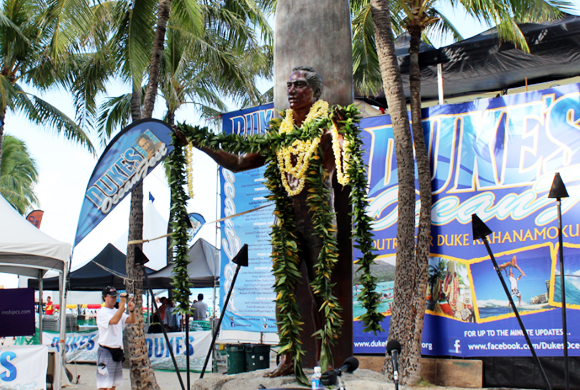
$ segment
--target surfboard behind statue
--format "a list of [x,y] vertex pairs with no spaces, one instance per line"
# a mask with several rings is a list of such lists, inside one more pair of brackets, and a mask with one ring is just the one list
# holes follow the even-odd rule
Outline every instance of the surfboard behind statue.
[[[331,104],[350,105],[353,101],[352,60],[352,47],[349,0],[278,0],[275,19],[274,68],[274,103],[277,110],[288,109],[286,84],[294,66],[313,66],[323,78],[323,93],[321,98]],[[334,289],[334,293],[343,309],[341,316],[344,322],[339,342],[332,349],[335,365],[353,354],[352,311],[352,249],[350,236],[352,223],[349,214],[351,208],[348,199],[348,191],[343,191],[339,184],[335,190],[335,207],[337,212],[339,261],[334,269],[331,282],[341,286]],[[303,359],[303,367],[313,367],[319,364],[316,358],[316,345],[311,336],[316,330],[312,315],[319,307],[314,307],[311,290],[306,282],[297,285],[296,295],[303,323],[301,337],[306,354]],[[300,271],[306,280],[306,273],[303,263]]]
[[280,110],[288,108],[286,89],[286,83],[293,67],[301,65],[314,67],[322,76],[324,87],[322,98],[332,104],[347,105],[353,103],[352,60],[351,30],[349,0],[278,0],[275,19],[274,64],[274,77],[275,81],[274,94],[275,109]]

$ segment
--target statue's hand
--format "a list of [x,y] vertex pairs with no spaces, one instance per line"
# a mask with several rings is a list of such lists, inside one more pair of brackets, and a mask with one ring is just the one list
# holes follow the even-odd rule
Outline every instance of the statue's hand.
[[331,115],[331,120],[335,126],[339,129],[341,128],[340,122],[345,120],[346,116],[344,108],[339,107],[335,106]]

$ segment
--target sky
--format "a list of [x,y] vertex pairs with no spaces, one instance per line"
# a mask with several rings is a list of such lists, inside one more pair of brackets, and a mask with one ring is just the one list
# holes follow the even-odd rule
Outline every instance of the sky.
[[[39,174],[39,182],[35,189],[40,202],[38,209],[44,210],[41,230],[56,239],[70,243],[74,241],[77,223],[85,190],[91,174],[100,155],[104,148],[95,137],[90,137],[97,149],[97,155],[93,156],[83,148],[57,135],[53,129],[33,125],[20,115],[9,112],[5,122],[5,133],[15,136],[25,141],[30,153],[37,163]],[[107,243],[116,241],[127,232],[130,196],[127,196],[104,221],[76,247],[73,254],[72,265],[73,270],[83,265],[101,251]],[[196,151],[194,155],[194,197],[187,205],[188,211],[201,213],[207,221],[217,220],[216,197],[217,165],[203,153]],[[163,218],[168,219],[169,190],[163,169],[160,165],[144,180],[144,193],[146,201],[150,192],[155,199],[153,204]],[[460,11],[455,11],[447,7],[444,11],[454,22],[465,39],[488,29],[476,21],[472,20]],[[41,93],[42,97],[73,118],[72,99],[64,90],[54,90],[47,93]],[[200,123],[200,119],[191,106],[187,105],[177,112],[177,120],[195,124]],[[198,236],[219,247],[217,240],[215,224],[208,224],[199,231]],[[112,97],[128,92],[129,88],[121,83],[114,83],[109,86],[107,96]],[[17,288],[17,276],[0,274],[0,285],[9,288]],[[153,117],[160,118],[164,115],[163,102],[158,98]],[[572,13],[580,16],[580,3],[576,0]],[[262,90],[266,90],[272,85],[265,81]],[[240,108],[230,104],[231,111]],[[162,235],[166,229],[164,225],[160,230]],[[124,252],[127,248],[118,248]]]

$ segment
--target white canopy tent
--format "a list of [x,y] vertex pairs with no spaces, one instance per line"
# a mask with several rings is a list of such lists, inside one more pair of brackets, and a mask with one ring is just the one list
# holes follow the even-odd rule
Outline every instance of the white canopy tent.
[[[54,239],[35,227],[23,217],[0,195],[0,272],[30,276],[41,279],[49,271],[55,271],[59,273],[60,283],[60,308],[66,308],[66,296],[64,287],[71,251],[71,245]],[[64,344],[66,339],[65,324],[66,310],[60,310],[60,348],[61,354],[56,355],[55,367],[64,367],[64,362],[62,354],[65,350]],[[55,384],[57,389],[60,389],[61,379],[64,370],[55,369]],[[42,323],[42,310],[39,309],[40,323]]]

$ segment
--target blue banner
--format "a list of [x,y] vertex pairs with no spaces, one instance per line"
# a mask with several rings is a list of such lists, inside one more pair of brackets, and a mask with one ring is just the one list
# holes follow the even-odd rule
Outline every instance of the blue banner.
[[[275,317],[275,295],[272,289],[274,278],[271,272],[272,262],[270,257],[271,249],[269,231],[274,221],[273,212],[274,204],[262,209],[224,221],[221,227],[221,253],[222,265],[220,287],[220,295],[222,299],[227,296],[237,266],[232,260],[244,244],[248,243],[249,266],[242,268],[238,275],[226,312],[222,328],[226,330],[237,330],[261,332],[277,332]],[[267,204],[266,197],[270,194],[265,185],[264,167],[236,174],[220,167],[222,218],[227,217],[263,206]],[[273,104],[267,105],[223,115],[223,130],[228,134],[263,134],[273,114]]]
[[[490,244],[537,353],[541,356],[563,356],[560,273],[557,257],[558,236],[556,202],[547,198],[556,171],[560,172],[570,196],[562,201],[569,355],[580,356],[580,336],[572,325],[580,319],[580,256],[579,200],[580,158],[577,152],[580,145],[580,84],[546,90],[452,105],[438,106],[423,110],[423,127],[431,165],[433,197],[431,254],[422,353],[426,355],[471,357],[480,356],[530,356],[529,349],[483,243],[472,238],[471,215],[475,212],[493,232],[489,237]],[[370,214],[374,218],[375,245],[379,254],[376,271],[383,300],[381,309],[387,316],[383,327],[388,330],[394,281],[398,182],[392,129],[389,116],[362,120],[370,182]],[[355,320],[354,352],[384,354],[387,336],[363,333],[361,325]],[[361,314],[361,307],[354,302],[354,318]],[[353,296],[358,289],[356,277],[353,284]]]
[[98,162],[90,178],[85,195],[78,223],[73,247],[82,241],[132,190],[138,184],[174,149],[171,140],[171,130],[164,122],[154,119],[139,120],[123,129],[108,145]]

